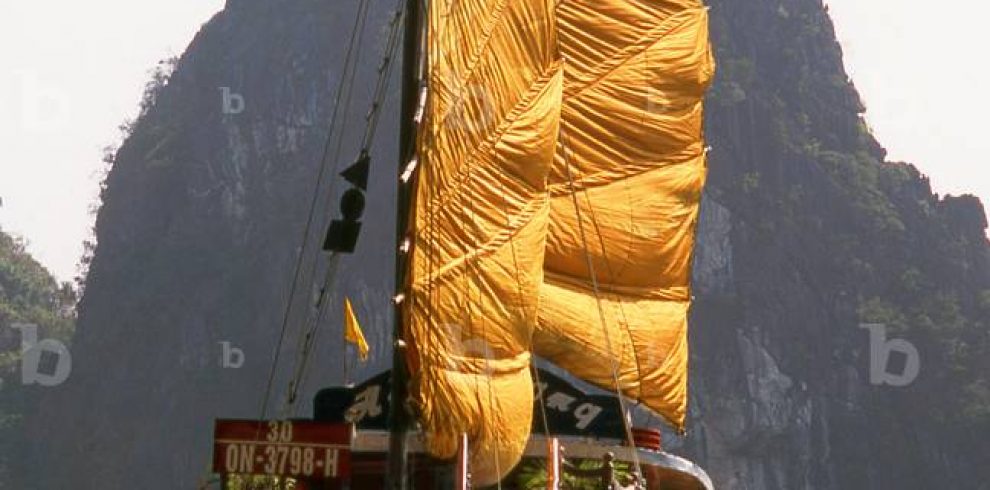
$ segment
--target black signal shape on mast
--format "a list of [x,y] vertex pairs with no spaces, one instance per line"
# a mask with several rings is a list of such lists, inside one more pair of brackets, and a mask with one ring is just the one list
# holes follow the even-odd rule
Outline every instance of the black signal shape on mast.
[[362,150],[358,158],[355,163],[340,174],[346,180],[354,186],[366,192],[369,178],[371,158],[367,150]]
[[362,225],[360,221],[365,208],[365,197],[364,193],[367,189],[370,166],[370,157],[367,150],[363,150],[355,163],[340,174],[353,186],[344,193],[340,202],[341,219],[333,220],[327,232],[323,247],[325,251],[341,253],[354,253]]

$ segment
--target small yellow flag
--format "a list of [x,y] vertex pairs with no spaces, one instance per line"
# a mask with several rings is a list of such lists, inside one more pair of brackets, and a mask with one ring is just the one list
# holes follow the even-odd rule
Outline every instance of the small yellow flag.
[[349,298],[345,298],[345,328],[344,332],[345,340],[355,345],[358,350],[359,356],[362,361],[366,361],[368,357],[369,348],[353,309],[351,302]]

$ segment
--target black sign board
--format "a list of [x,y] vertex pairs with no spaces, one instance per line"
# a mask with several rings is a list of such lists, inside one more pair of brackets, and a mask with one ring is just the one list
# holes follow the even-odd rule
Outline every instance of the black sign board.
[[[540,383],[536,387],[533,421],[533,434],[544,434],[543,413],[539,405],[542,400],[544,406],[549,434],[612,439],[624,439],[621,409],[617,397],[604,395],[591,395],[573,385],[562,378],[544,370],[539,370]],[[359,429],[388,431],[389,400],[391,377],[388,371],[353,387],[328,388],[320,391],[314,401],[314,417],[316,421],[355,424]]]

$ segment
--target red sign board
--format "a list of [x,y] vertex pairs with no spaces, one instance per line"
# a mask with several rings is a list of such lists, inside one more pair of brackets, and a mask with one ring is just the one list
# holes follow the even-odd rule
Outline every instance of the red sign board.
[[214,440],[214,472],[221,474],[243,474],[285,477],[312,480],[332,480],[348,476],[350,469],[350,447],[353,434],[353,426],[344,424],[331,424],[309,421],[268,421],[218,420],[215,425]]

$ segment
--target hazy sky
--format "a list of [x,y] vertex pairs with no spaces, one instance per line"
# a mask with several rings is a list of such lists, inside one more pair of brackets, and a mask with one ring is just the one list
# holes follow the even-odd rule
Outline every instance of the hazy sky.
[[990,209],[990,137],[988,83],[990,76],[990,58],[985,51],[990,45],[990,29],[987,25],[990,3],[985,0],[956,0],[940,3],[918,0],[827,0],[845,56],[845,64],[867,107],[867,119],[879,140],[889,151],[888,160],[913,162],[931,178],[935,192],[942,194],[977,194],[984,202],[985,209]]
[[82,250],[81,243],[89,234],[93,219],[88,210],[96,199],[102,147],[119,142],[118,126],[127,118],[133,117],[150,69],[161,59],[181,53],[203,23],[223,7],[223,0],[0,0],[0,185],[0,229],[27,238],[30,252],[62,280],[73,277]]
[[[93,220],[88,210],[96,198],[101,147],[119,142],[118,124],[134,115],[147,74],[159,60],[181,52],[204,21],[223,7],[223,0],[145,0],[25,1],[3,0],[0,6],[0,165],[0,229],[27,238],[30,251],[61,279],[71,279]],[[990,45],[990,31],[985,24],[990,8],[981,0],[955,0],[950,8],[931,9],[932,3],[919,0],[828,0],[845,50],[847,65],[867,104],[869,121],[893,158],[914,162],[931,175],[937,192],[974,192],[990,202],[990,173],[987,169],[990,140],[984,120],[990,109],[983,87],[990,65],[981,51]]]

